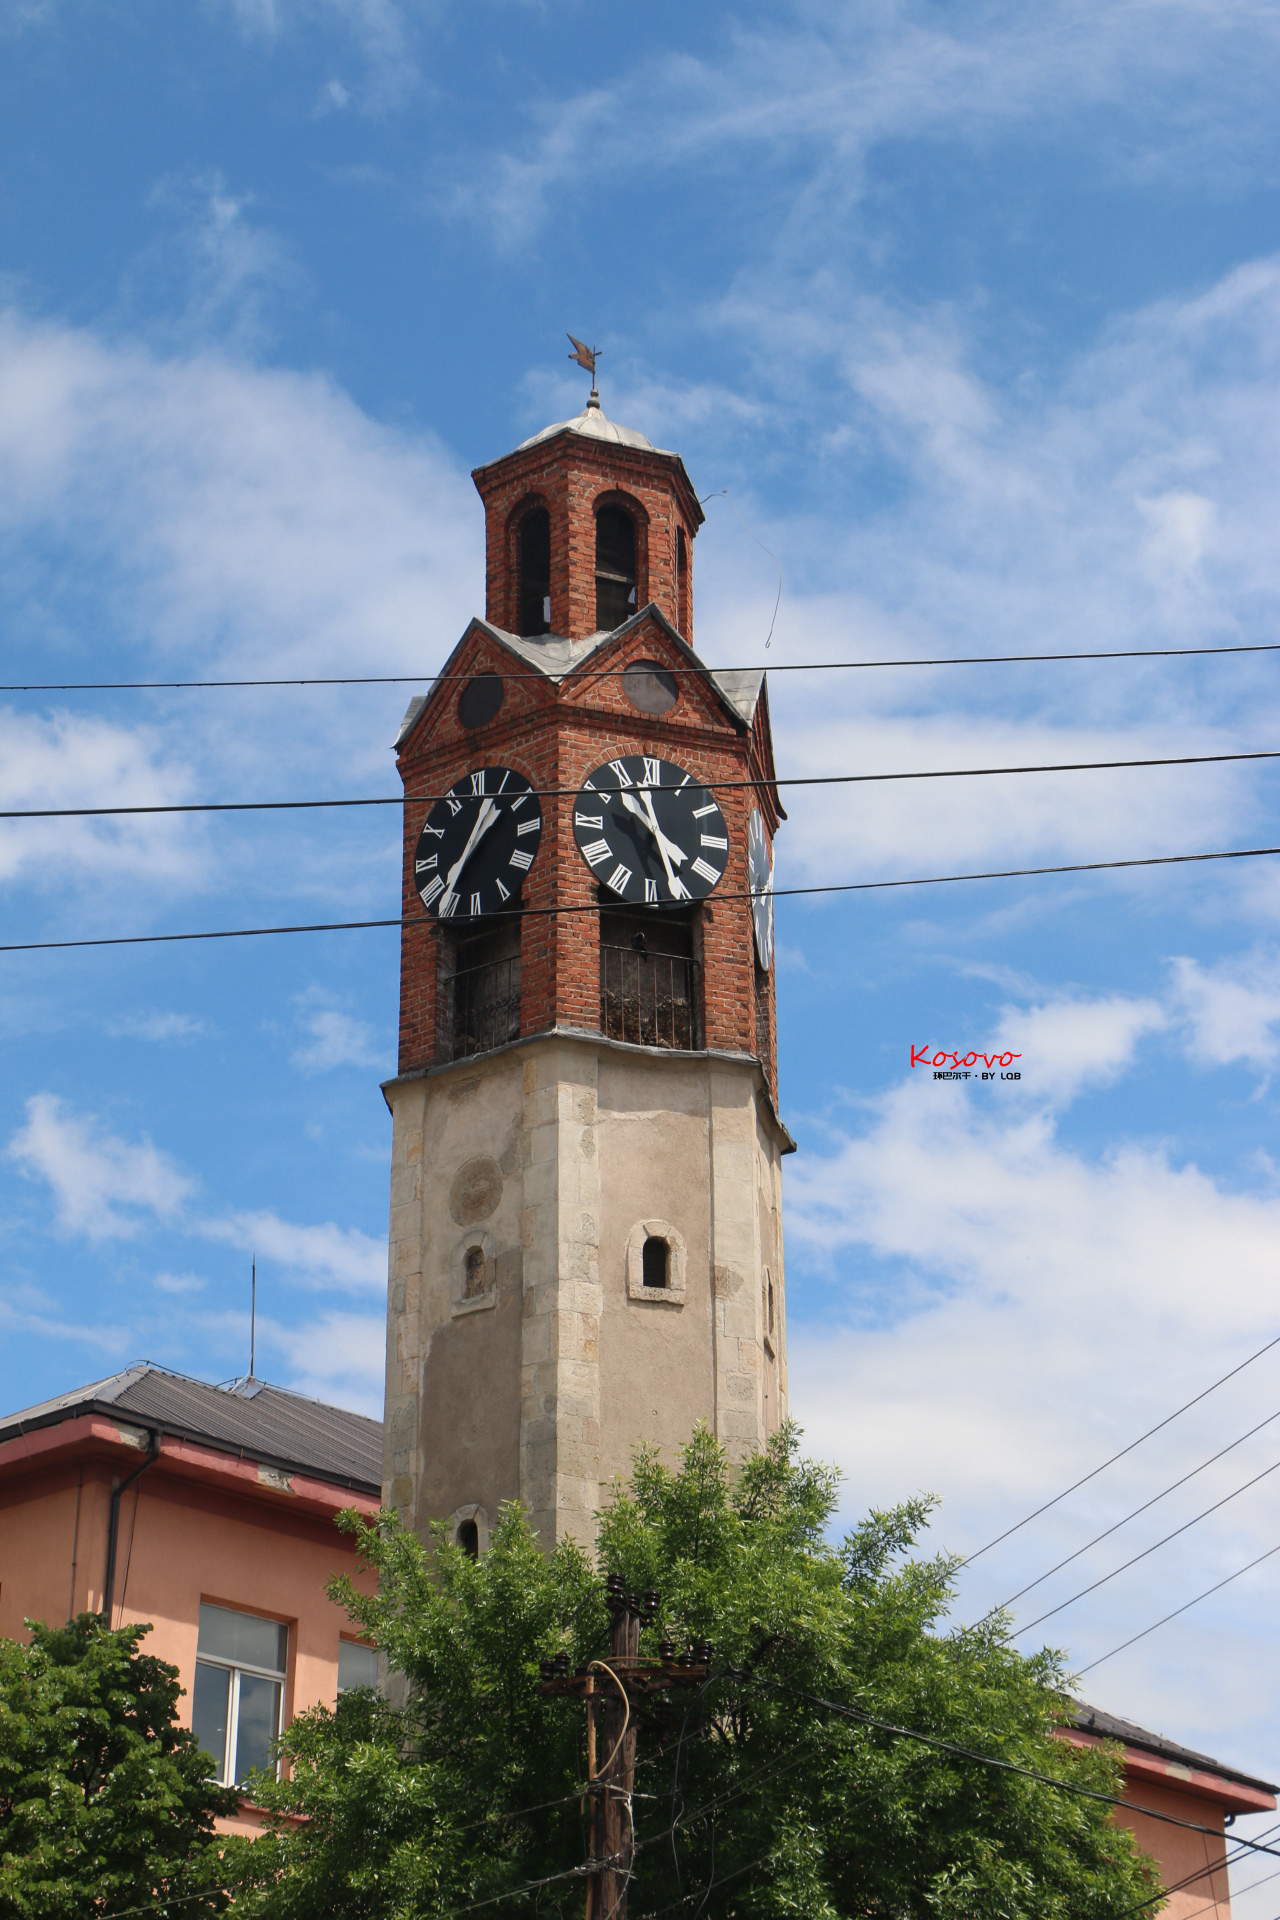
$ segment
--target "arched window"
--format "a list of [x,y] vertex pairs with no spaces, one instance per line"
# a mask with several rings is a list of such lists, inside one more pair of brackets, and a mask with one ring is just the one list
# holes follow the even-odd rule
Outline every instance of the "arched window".
[[619,506],[608,505],[601,508],[596,517],[596,629],[602,631],[612,631],[633,615],[637,610],[635,526],[631,516]]
[[551,631],[550,572],[550,518],[546,508],[536,507],[525,516],[519,525],[519,631],[522,636],[534,636]]
[[645,1239],[642,1254],[642,1273],[643,1285],[647,1288],[666,1288],[668,1281],[668,1265],[669,1249],[666,1240],[651,1236]]
[[464,1262],[464,1278],[463,1295],[464,1299],[480,1298],[486,1291],[485,1258],[483,1248],[479,1246],[473,1246],[467,1250]]
[[455,1538],[457,1543],[470,1558],[478,1560],[479,1550],[479,1532],[476,1520],[472,1518],[460,1522],[456,1530]]

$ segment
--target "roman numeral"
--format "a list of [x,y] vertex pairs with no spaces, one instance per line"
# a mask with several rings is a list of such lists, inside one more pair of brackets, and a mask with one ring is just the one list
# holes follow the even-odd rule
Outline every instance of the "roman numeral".
[[510,769],[504,769],[503,774],[503,778],[497,791],[500,795],[505,788],[507,781],[510,776]]
[[449,918],[456,914],[458,899],[457,894],[451,894],[441,905],[438,917]]
[[722,875],[702,859],[698,857],[692,864],[692,871],[711,884],[715,884]]
[[582,847],[583,856],[593,869],[608,859],[613,858],[613,851],[606,839],[602,838]]
[[619,863],[606,883],[610,889],[621,895],[625,894],[625,889],[632,876],[632,870]]
[[526,851],[518,849],[512,852],[508,863],[510,867],[515,867],[527,872],[532,863],[533,856]]
[[661,786],[661,760],[643,757],[644,775],[644,784],[654,787]]
[[446,796],[446,803],[449,808],[452,817],[456,817],[461,810],[461,802],[450,796]]
[[701,846],[728,851],[728,839],[706,834],[701,834]]
[[443,893],[444,889],[443,882],[438,875],[420,892],[424,906],[430,906],[437,896]]
[[480,916],[482,912],[481,897],[480,892],[474,892],[471,896],[470,912],[473,917]]
[[620,760],[614,760],[609,763],[611,769],[615,774],[618,781],[619,788],[631,788],[634,784],[626,770],[624,763]]
[[596,792],[597,790],[590,779],[586,779],[583,783],[583,791],[587,791]]
[[646,877],[644,882],[646,903],[656,903],[658,898],[656,880]]
[[514,814],[523,806],[530,796],[530,791],[526,790],[518,798],[513,800],[510,805],[510,812]]
[[604,818],[603,812],[598,815],[583,814],[575,812],[574,821],[575,827],[595,828],[598,832],[603,830]]
[[684,780],[680,784],[678,791],[681,790],[689,784],[692,778],[691,774],[686,773]]
[[438,856],[434,854],[430,856],[415,861],[415,873],[421,873],[429,870],[433,871],[437,868]]
[[470,776],[471,784],[471,792],[473,796],[484,796],[484,770],[482,769],[477,772],[472,772]]
[[511,896],[508,890],[500,878],[496,878],[495,884],[503,901],[509,900]]
[[713,801],[708,804],[700,808],[693,810],[692,818],[696,819],[701,819],[718,811],[717,804]]
[[445,831],[443,826],[438,827],[432,826],[429,822],[424,824],[422,832],[430,835],[438,840],[443,839]]
[[[540,819],[534,818],[520,824],[517,830],[518,837],[531,833],[537,833],[540,829]],[[727,842],[723,843],[727,846]]]

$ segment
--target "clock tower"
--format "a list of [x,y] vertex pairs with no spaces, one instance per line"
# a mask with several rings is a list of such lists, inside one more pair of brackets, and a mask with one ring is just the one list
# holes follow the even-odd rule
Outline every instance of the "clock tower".
[[486,512],[486,599],[428,691],[411,702],[395,746],[405,790],[399,1072],[383,1089],[393,1117],[384,1494],[418,1530],[442,1518],[470,1551],[482,1551],[501,1503],[519,1498],[546,1546],[568,1533],[591,1545],[595,1512],[641,1442],[671,1457],[703,1420],[738,1461],[763,1444],[787,1412],[780,1160],[794,1146],[778,1116],[772,929],[772,843],[781,819],[763,673],[708,671],[692,648],[692,547],[703,515],[680,457],[605,419],[594,389],[586,409],[473,473]]

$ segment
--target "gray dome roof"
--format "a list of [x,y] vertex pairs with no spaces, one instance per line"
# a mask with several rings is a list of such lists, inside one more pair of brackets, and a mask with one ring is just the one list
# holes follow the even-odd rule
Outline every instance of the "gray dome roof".
[[520,444],[519,451],[549,439],[562,431],[570,431],[591,439],[646,451],[657,451],[644,435],[610,421],[604,414],[594,394],[580,415],[572,419],[549,425]]

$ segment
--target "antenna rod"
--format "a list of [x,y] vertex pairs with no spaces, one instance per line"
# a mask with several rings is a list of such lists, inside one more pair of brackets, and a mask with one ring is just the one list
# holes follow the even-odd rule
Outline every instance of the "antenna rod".
[[256,1255],[254,1255],[252,1265],[251,1292],[251,1336],[250,1379],[254,1378],[256,1335]]

